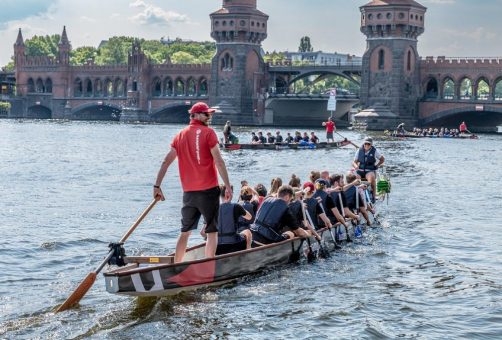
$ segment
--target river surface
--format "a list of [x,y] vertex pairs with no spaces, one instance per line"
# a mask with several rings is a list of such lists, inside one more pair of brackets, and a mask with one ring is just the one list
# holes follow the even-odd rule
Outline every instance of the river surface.
[[[304,261],[251,277],[225,287],[180,295],[173,298],[141,300],[106,293],[103,276],[99,277],[78,308],[56,315],[52,312],[101,261],[108,251],[108,243],[119,239],[151,201],[152,184],[170,142],[181,125],[131,125],[110,123],[0,120],[0,338],[105,338],[109,339],[200,338],[264,339],[279,338],[368,338],[443,339],[502,338],[502,194],[500,183],[502,175],[502,135],[484,135],[478,140],[431,139],[391,140],[374,134],[376,145],[386,157],[387,170],[392,177],[392,191],[389,204],[380,204],[382,226],[372,231],[362,242],[348,246],[330,258],[309,264]],[[238,187],[241,180],[269,185],[272,178],[278,176],[287,182],[293,172],[304,181],[311,170],[329,169],[332,173],[349,170],[354,148],[346,147],[338,150],[303,150],[223,152],[233,185]],[[126,243],[127,254],[166,254],[173,250],[179,231],[181,196],[177,165],[173,164],[162,186],[168,199],[155,207]],[[366,135],[359,132],[339,131],[359,144]],[[250,129],[236,131],[242,140],[248,140]],[[200,243],[200,236],[193,235],[190,244]],[[325,134],[317,130],[322,140]]]

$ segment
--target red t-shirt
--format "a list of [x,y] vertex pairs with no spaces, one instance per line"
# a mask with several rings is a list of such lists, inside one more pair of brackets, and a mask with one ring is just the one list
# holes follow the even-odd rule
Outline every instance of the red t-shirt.
[[329,121],[327,122],[326,123],[326,132],[330,133],[334,132],[335,124],[333,121]]
[[179,170],[182,187],[184,192],[206,190],[218,186],[218,181],[217,172],[214,160],[210,151],[214,146],[218,144],[218,139],[214,130],[204,125],[199,120],[191,120],[189,126],[178,133],[174,138],[171,145],[177,152]]
[[460,132],[465,132],[467,129],[467,127],[465,123],[461,123],[459,128]]

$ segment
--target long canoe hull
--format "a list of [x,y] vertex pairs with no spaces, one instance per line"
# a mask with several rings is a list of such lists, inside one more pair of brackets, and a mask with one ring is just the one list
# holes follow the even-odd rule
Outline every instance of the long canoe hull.
[[286,149],[301,150],[324,149],[334,149],[342,147],[351,144],[351,142],[347,140],[336,142],[331,143],[322,142],[315,144],[309,144],[294,143],[288,144],[284,143],[256,144],[223,144],[222,147],[225,150],[241,150],[245,149],[256,150],[282,150]]
[[259,272],[268,268],[297,261],[302,250],[303,239],[296,238],[282,242],[247,250],[218,256],[208,259],[203,258],[205,244],[188,249],[185,262],[174,264],[162,264],[142,266],[137,264],[130,265],[104,273],[106,288],[109,293],[137,296],[163,296],[176,294],[183,291],[193,290],[204,287],[221,285],[247,275]]
[[404,138],[436,138],[457,139],[479,139],[478,135],[472,134],[463,134],[456,136],[444,136],[426,135],[428,136],[409,134],[397,134],[393,133],[389,135],[393,137]]

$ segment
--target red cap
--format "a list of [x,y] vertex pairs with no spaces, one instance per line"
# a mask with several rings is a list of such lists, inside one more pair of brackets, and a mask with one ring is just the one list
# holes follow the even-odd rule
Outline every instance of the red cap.
[[209,107],[206,103],[202,102],[198,102],[194,104],[189,111],[190,114],[205,113],[214,113],[216,110]]
[[311,190],[308,192],[313,193],[315,190],[315,188],[313,183],[309,182],[305,182],[303,185],[303,189],[309,188]]

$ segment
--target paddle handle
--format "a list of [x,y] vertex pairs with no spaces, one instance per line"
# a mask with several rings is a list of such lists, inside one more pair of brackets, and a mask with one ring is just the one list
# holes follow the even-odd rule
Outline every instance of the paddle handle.
[[158,199],[154,199],[138,218],[130,228],[124,235],[120,240],[119,243],[124,243],[146,216],[155,205],[158,201]]
[[346,137],[342,135],[336,131],[334,131],[336,134],[345,139],[356,148],[360,149],[359,148],[359,146],[354,143],[346,138]]

